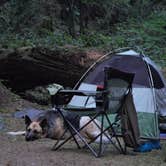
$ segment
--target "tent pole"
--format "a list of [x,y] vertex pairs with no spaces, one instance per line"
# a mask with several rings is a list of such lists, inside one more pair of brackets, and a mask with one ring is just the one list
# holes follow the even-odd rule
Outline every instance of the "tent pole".
[[76,84],[73,89],[79,88],[78,87],[78,86],[80,83],[85,77],[94,67],[96,65],[101,61],[108,56],[110,56],[112,54],[122,50],[130,49],[130,47],[123,47],[125,48],[120,48],[109,52],[101,57],[100,57],[96,60],[97,61],[93,63],[86,71],[79,80]]
[[[145,59],[146,57],[143,52],[142,50],[140,56],[143,61],[145,64],[147,68],[148,73],[150,80],[150,85],[152,89],[152,92],[154,104],[155,114],[158,114],[157,110],[156,95],[154,85],[154,83],[151,70],[149,65],[146,61]],[[158,120],[156,119],[155,123],[158,124]],[[159,134],[158,132],[157,134]]]

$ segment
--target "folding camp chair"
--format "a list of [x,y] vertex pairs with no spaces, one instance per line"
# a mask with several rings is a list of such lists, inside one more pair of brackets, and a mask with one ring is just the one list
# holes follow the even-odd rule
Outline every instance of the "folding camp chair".
[[[67,128],[71,135],[67,139],[60,141],[64,136],[65,133],[59,138],[53,148],[54,151],[58,149],[71,139],[73,139],[76,144],[78,148],[86,147],[97,157],[101,156],[104,150],[104,146],[103,137],[108,138],[109,142],[121,153],[126,154],[126,149],[125,145],[122,145],[121,141],[120,141],[115,129],[114,130],[115,121],[112,122],[110,119],[109,114],[118,114],[115,119],[117,120],[120,114],[120,110],[123,108],[123,104],[131,86],[132,81],[134,76],[134,74],[122,72],[118,70],[111,68],[105,68],[105,74],[104,87],[102,91],[96,91],[88,90],[82,87],[87,87],[83,82],[78,90],[60,90],[54,97],[53,105],[55,105],[56,109],[60,114],[64,120],[68,127]],[[100,132],[93,140],[87,141],[80,133],[81,130],[91,123],[92,122],[99,128]],[[91,120],[86,123],[85,125],[80,128],[75,127],[75,125],[67,118],[66,114],[73,112],[76,115],[76,119],[81,116],[89,116]],[[98,148],[92,146],[96,139],[99,139]],[[76,135],[84,144],[84,146],[80,146],[79,142],[76,138]],[[95,119],[100,119],[101,125],[96,123]],[[90,89],[94,89],[95,85],[89,85]],[[116,142],[113,141],[113,137],[115,138]]]

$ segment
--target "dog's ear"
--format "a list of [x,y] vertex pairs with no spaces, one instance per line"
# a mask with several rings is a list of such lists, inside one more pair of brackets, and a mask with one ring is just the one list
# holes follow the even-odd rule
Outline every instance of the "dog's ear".
[[26,114],[25,117],[25,123],[28,127],[32,121],[31,120]]
[[41,127],[44,128],[48,126],[48,123],[46,119],[42,119],[39,124],[40,124]]

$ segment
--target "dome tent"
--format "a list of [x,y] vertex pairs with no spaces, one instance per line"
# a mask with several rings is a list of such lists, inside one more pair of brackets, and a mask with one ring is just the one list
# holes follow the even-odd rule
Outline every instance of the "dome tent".
[[104,67],[110,67],[124,72],[131,73],[136,73],[132,84],[132,93],[134,106],[137,113],[139,130],[141,138],[154,139],[159,139],[158,115],[166,116],[166,84],[164,78],[155,64],[151,59],[143,55],[132,50],[128,50],[123,52],[116,52],[108,54],[99,59],[96,63],[92,65],[82,77],[75,87],[76,88],[80,87],[84,83],[98,86],[102,86],[104,83]]

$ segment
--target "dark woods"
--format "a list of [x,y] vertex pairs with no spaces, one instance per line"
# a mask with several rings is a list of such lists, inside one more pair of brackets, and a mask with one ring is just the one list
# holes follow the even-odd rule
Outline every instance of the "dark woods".
[[35,28],[40,29],[41,27],[50,31],[54,31],[57,27],[57,26],[61,26],[61,30],[66,26],[69,34],[73,37],[75,37],[80,34],[84,34],[90,29],[109,29],[113,27],[116,23],[125,21],[130,17],[136,17],[143,18],[149,15],[153,10],[156,5],[162,3],[164,4],[164,0],[111,0],[49,0],[4,0],[0,0],[0,22],[4,26],[0,25],[5,29],[8,28],[13,31],[19,32],[24,30],[27,31],[27,28],[35,29]]
[[79,0],[64,0],[58,2],[60,3],[62,8],[61,11],[61,18],[67,23],[69,32],[71,36],[75,37],[76,35],[76,29],[77,25],[79,28],[78,32],[81,34],[84,34],[86,29],[88,29],[89,20],[90,21],[97,19],[95,18],[100,18],[104,17],[105,13],[105,9],[97,4],[95,3],[89,3],[85,1]]
[[[123,1],[109,0],[111,1],[105,0],[102,1],[98,0],[89,0],[91,1],[85,0],[58,0],[61,6],[61,17],[66,23],[68,27],[69,32],[71,36],[75,37],[77,32],[80,34],[84,34],[87,29],[88,29],[88,25],[92,22],[100,22],[100,23],[110,27],[117,23],[118,22],[126,20],[126,19],[132,15],[135,17],[144,17],[148,15],[152,12],[154,6],[159,3],[163,1],[164,0],[132,0],[128,1],[124,0]],[[100,21],[103,20],[105,21]]]
[[[107,50],[123,47],[134,46],[136,45],[142,48],[146,48],[147,51],[154,54],[158,53],[163,54],[165,45],[163,41],[165,41],[164,37],[165,31],[165,12],[166,4],[164,0],[89,0],[0,0],[0,30],[1,34],[0,39],[0,48],[16,48],[28,46],[33,47],[39,46],[41,47],[54,48],[58,46],[75,46],[81,48],[93,47],[102,48],[106,51]],[[154,48],[153,52],[150,51]]]

